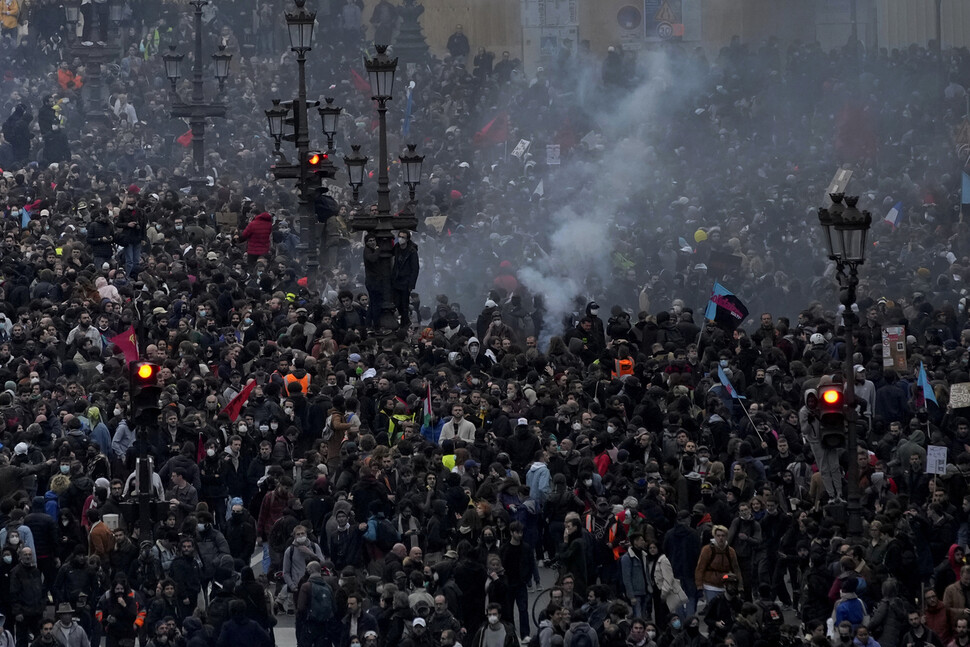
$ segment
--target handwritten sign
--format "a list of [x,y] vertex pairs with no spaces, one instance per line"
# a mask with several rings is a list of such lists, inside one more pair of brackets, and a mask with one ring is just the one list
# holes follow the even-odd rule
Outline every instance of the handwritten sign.
[[944,475],[946,473],[947,447],[943,446],[929,445],[927,448],[927,459],[926,474]]
[[968,407],[970,407],[970,383],[959,383],[952,385],[950,392],[950,404],[953,409]]

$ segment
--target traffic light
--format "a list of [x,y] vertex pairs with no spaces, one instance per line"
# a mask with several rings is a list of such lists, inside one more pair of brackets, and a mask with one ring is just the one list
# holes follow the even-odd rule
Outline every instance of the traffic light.
[[130,365],[130,396],[132,415],[132,419],[135,424],[153,424],[156,420],[161,411],[160,400],[162,389],[158,384],[159,365],[144,360]]
[[846,417],[844,405],[844,397],[843,386],[839,384],[831,384],[819,387],[820,435],[822,446],[828,448],[838,448],[846,445]]
[[297,133],[300,131],[300,118],[299,99],[291,101],[284,102],[280,105],[287,110],[287,116],[283,119],[284,126],[291,126],[293,131],[284,133],[282,137],[283,140],[296,142]]

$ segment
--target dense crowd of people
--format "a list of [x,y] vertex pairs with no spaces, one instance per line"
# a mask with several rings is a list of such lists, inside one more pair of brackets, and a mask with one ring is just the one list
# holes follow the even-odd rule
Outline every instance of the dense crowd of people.
[[[379,256],[376,238],[351,231],[358,204],[331,182],[339,210],[322,228],[323,272],[307,277],[297,243],[306,238],[291,187],[266,179],[273,149],[260,115],[293,79],[283,20],[270,3],[220,2],[205,6],[205,33],[234,56],[225,94],[232,118],[207,129],[206,183],[197,184],[182,125],[166,116],[170,100],[160,54],[170,42],[192,41],[186,7],[158,0],[123,2],[120,63],[104,67],[105,98],[93,97],[69,43],[91,37],[84,23],[71,35],[59,2],[0,0],[2,237],[0,247],[0,646],[208,647],[276,643],[278,618],[293,614],[299,647],[682,647],[778,645],[967,646],[970,642],[970,412],[965,411],[970,334],[963,281],[970,280],[958,158],[970,58],[966,49],[822,52],[815,44],[732,43],[711,60],[676,43],[640,57],[611,48],[604,59],[566,48],[528,75],[507,52],[496,57],[455,29],[446,56],[401,68],[412,99],[391,104],[391,151],[415,140],[427,157],[416,212],[447,220],[398,233],[392,259]],[[393,42],[402,8],[384,0],[366,17],[360,2],[321,2],[309,81],[345,107],[337,142],[376,149],[377,125],[357,54],[367,41]],[[847,359],[844,317],[813,223],[828,180],[842,164],[876,218],[859,292],[853,357]],[[124,349],[114,340],[131,329],[143,358],[160,365],[161,415],[144,437],[133,422]],[[818,389],[833,382],[851,386],[857,398],[858,456],[822,444]],[[733,331],[703,319],[713,280],[728,284],[754,315]],[[864,536],[850,538],[845,505],[849,461],[855,461],[863,500]],[[570,238],[564,213],[595,211],[597,236]],[[901,363],[884,365],[883,328],[905,325]],[[148,489],[154,498],[150,537],[140,529],[137,494]],[[944,473],[928,473],[930,447],[947,449]],[[877,220],[899,202],[906,216],[892,229]],[[151,483],[141,483],[135,457],[150,455]],[[576,287],[564,304],[540,286]],[[538,154],[547,143],[560,145],[560,166]],[[918,366],[925,365],[935,403],[916,382]],[[383,326],[382,306],[394,306],[397,326]],[[108,128],[83,117],[105,111]],[[85,23],[101,3],[82,5]]]

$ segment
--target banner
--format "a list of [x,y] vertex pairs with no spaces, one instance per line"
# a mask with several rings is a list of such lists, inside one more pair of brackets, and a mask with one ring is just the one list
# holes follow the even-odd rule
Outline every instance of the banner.
[[719,283],[715,282],[714,288],[705,313],[706,319],[713,321],[724,328],[732,331],[738,327],[748,315],[748,309],[738,297]]

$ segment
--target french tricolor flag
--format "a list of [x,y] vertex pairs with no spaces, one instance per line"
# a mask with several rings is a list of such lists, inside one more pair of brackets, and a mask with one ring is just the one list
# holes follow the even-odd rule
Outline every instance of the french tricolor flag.
[[902,203],[900,200],[892,207],[883,220],[892,225],[893,229],[897,228],[902,217]]

